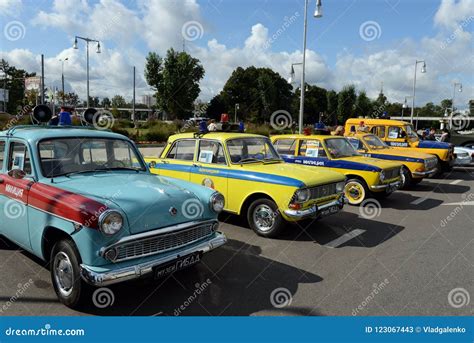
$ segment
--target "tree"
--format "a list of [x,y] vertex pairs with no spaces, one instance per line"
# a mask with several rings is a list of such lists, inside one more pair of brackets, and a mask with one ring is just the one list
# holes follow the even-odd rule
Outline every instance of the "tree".
[[198,59],[194,58],[186,52],[177,52],[173,49],[169,49],[164,60],[155,53],[148,53],[145,69],[145,76],[148,84],[156,90],[156,96],[159,107],[170,115],[174,120],[175,118],[182,119],[189,115],[193,110],[193,105],[200,92],[199,82],[204,76],[204,69]]
[[100,107],[107,108],[111,107],[111,101],[108,97],[104,97],[101,101],[100,103]]
[[354,109],[357,97],[354,85],[347,85],[349,86],[344,86],[338,96],[338,123],[344,123],[349,118],[354,117]]
[[221,114],[226,112],[226,106],[220,94],[219,94],[212,98],[207,107],[206,112],[206,116],[210,118],[218,120],[219,119]]
[[63,95],[62,91],[60,91],[58,92],[58,96],[57,98],[59,102],[62,102],[64,97],[64,103],[67,105],[73,106],[74,107],[78,105],[79,103],[79,97],[76,93],[72,92],[66,93],[66,91]]
[[[320,118],[320,114],[323,115],[322,120],[327,121],[327,118],[324,118],[328,108],[327,90],[316,86],[306,85],[305,96],[305,102],[304,111],[303,122],[308,123],[316,123]],[[297,89],[293,101],[293,113],[299,113],[300,99],[300,89]]]
[[338,99],[338,95],[336,91],[332,90],[327,92],[327,124],[329,125],[333,125],[337,124],[337,115]]
[[8,113],[15,113],[18,107],[23,105],[25,102],[25,85],[24,80],[28,77],[35,76],[35,73],[29,73],[22,69],[18,69],[14,66],[10,66],[6,60],[2,59],[0,62],[0,69],[3,75],[0,81],[0,88],[4,88],[4,84],[9,93],[9,97],[6,108]]
[[451,109],[452,107],[452,99],[445,99],[441,101],[441,107],[444,109]]
[[95,97],[89,96],[89,106],[95,108],[95,107],[99,107],[100,103],[100,101],[99,97]]
[[372,102],[367,96],[365,91],[360,91],[357,97],[357,98],[355,106],[355,113],[356,115],[365,116],[370,116],[373,110],[373,107]]
[[268,68],[257,68],[252,66],[245,69],[240,67],[235,69],[225,84],[219,98],[215,100],[215,104],[225,108],[226,112],[234,112],[235,104],[239,104],[239,118],[255,122],[260,122],[269,121],[272,113],[278,110],[283,110],[290,111],[293,95],[291,91],[291,85],[283,78],[279,74]]
[[127,104],[124,98],[120,95],[115,95],[111,100],[111,106],[117,108],[122,108],[126,107]]

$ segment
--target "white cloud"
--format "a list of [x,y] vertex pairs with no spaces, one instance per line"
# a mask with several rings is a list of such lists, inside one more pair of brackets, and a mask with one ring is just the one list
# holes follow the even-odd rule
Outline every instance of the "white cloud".
[[15,17],[19,16],[20,13],[23,7],[21,0],[0,0],[0,15],[10,16]]
[[[143,77],[146,52],[136,46],[145,43],[150,49],[163,55],[170,46],[180,50],[183,44],[182,27],[186,22],[197,21],[205,28],[201,40],[186,42],[186,50],[201,60],[206,72],[205,78],[201,83],[201,99],[208,100],[219,92],[235,68],[253,66],[271,68],[287,79],[291,63],[301,62],[303,53],[299,50],[291,51],[274,51],[268,46],[269,30],[261,22],[249,27],[248,36],[240,45],[229,47],[212,38],[206,29],[208,25],[201,17],[200,8],[196,0],[177,1],[162,1],[140,0],[134,11],[116,0],[103,0],[90,6],[85,0],[55,0],[51,12],[40,11],[33,22],[40,28],[45,25],[61,30],[70,35],[88,35],[103,41],[103,54],[97,54],[91,49],[91,94],[103,97],[121,94],[130,100],[132,92],[132,65],[137,67],[137,94],[151,93]],[[434,18],[434,24],[441,29],[435,36],[425,37],[418,41],[407,39],[391,43],[397,48],[387,48],[355,55],[344,50],[337,56],[334,67],[330,67],[324,58],[311,50],[307,50],[306,81],[327,88],[341,89],[344,85],[352,83],[372,97],[377,96],[383,81],[384,90],[390,101],[403,101],[404,97],[411,94],[415,59],[426,59],[428,72],[417,77],[417,103],[436,102],[452,96],[452,82],[463,80],[465,91],[457,97],[459,103],[466,104],[472,94],[472,67],[473,63],[472,44],[473,38],[468,25],[472,25],[473,0],[443,0]],[[78,93],[81,97],[85,97],[85,52],[81,42],[79,50],[67,49],[46,60],[46,84],[60,85],[60,67],[59,58],[69,57],[65,70],[67,85]],[[39,56],[23,49],[16,49],[2,54],[14,64],[30,71],[39,72]],[[301,67],[295,67],[296,77],[300,77]],[[360,44],[373,45],[361,39]],[[207,44],[202,44],[207,38]]]

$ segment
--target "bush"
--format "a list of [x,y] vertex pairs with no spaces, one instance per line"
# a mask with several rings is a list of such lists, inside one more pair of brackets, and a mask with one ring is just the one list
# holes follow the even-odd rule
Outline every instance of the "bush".
[[154,128],[147,132],[144,136],[146,141],[161,142],[166,142],[169,136],[175,133],[161,128]]

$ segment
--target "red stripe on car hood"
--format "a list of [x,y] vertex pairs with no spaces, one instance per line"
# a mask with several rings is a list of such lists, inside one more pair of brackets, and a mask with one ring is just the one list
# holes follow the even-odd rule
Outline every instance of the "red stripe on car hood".
[[99,226],[98,221],[100,214],[109,209],[106,205],[84,196],[55,187],[39,183],[34,183],[29,191],[28,204],[41,210],[81,224],[86,227],[98,229]]

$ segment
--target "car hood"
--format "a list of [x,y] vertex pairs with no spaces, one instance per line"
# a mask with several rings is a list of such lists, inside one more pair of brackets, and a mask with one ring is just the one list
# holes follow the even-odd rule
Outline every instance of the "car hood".
[[421,161],[418,162],[424,163],[420,160],[422,160],[430,159],[436,156],[429,154],[417,151],[409,150],[405,150],[389,147],[388,148],[382,149],[374,149],[370,150],[370,154],[375,154],[395,156],[400,157],[405,157],[407,160],[416,159]]
[[449,149],[451,145],[450,143],[434,141],[423,140],[418,142],[418,148],[440,149]]
[[247,176],[257,181],[293,186],[300,188],[306,186],[308,187],[335,182],[344,181],[345,177],[343,174],[336,172],[319,168],[308,174],[308,168],[309,167],[286,163],[270,163],[266,164],[256,163],[250,163],[235,167],[236,171],[246,172]]
[[[113,209],[120,209],[126,217],[130,233],[134,234],[195,220],[201,220],[206,213],[207,206],[191,191],[179,186],[180,181],[145,173],[120,173],[111,172],[92,175],[75,175],[55,180],[55,185],[64,189],[96,200]],[[178,212],[172,216],[170,209],[175,208]]]
[[368,168],[369,171],[371,167],[375,167],[379,169],[383,169],[400,168],[401,164],[396,162],[388,161],[369,157],[361,156],[354,156],[350,157],[345,157],[341,159],[336,159],[336,161],[344,161],[356,163],[361,164],[365,164]]

